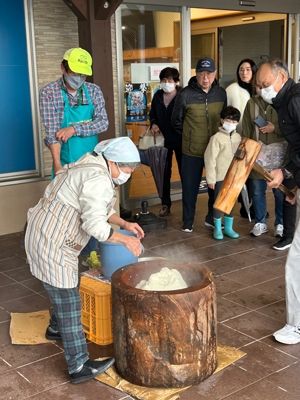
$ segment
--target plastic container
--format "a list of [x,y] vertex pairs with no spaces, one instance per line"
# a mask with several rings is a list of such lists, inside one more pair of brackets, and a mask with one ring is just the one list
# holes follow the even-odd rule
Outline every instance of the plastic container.
[[90,341],[99,345],[107,345],[113,343],[112,328],[112,318],[111,295],[111,284],[103,282],[84,276],[81,277],[79,290],[80,294],[82,307],[81,317],[84,333],[85,331],[87,337]]
[[[134,256],[124,245],[117,243],[104,242],[100,242],[100,247],[101,263],[103,274],[105,277],[110,279],[113,273],[120,268],[130,264],[138,262],[138,257]],[[125,230],[120,230],[117,232],[130,236],[135,236],[133,233]]]

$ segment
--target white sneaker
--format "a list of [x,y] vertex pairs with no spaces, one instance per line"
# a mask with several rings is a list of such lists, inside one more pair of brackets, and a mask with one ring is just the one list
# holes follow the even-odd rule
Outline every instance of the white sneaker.
[[284,228],[282,224],[277,224],[275,227],[274,236],[277,237],[283,237],[283,232]]
[[256,223],[253,228],[250,232],[253,236],[259,236],[267,232],[268,232],[268,228],[266,224],[264,223]]
[[193,228],[182,228],[181,231],[187,233],[192,233],[193,232]]
[[300,343],[300,331],[299,327],[293,326],[286,324],[283,328],[275,332],[273,335],[276,340],[277,341],[284,344],[296,344]]

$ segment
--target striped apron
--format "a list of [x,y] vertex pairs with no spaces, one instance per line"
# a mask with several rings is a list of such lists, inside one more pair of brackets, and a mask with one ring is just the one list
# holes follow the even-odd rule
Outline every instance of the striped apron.
[[[81,250],[86,244],[90,237],[81,227],[81,217],[80,212],[73,207],[58,200],[57,197],[58,192],[64,184],[68,176],[69,171],[75,168],[99,167],[110,177],[109,172],[102,166],[98,164],[82,164],[74,163],[67,166],[56,177],[50,184],[52,187],[48,198],[43,197],[36,206],[28,211],[28,222],[25,239],[25,247],[32,274],[40,280],[58,288],[75,288],[78,284],[78,256]],[[110,210],[113,207],[114,199],[112,199]]]

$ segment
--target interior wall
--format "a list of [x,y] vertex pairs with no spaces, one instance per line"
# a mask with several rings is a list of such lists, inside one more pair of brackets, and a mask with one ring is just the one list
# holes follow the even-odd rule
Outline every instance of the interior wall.
[[228,11],[220,9],[221,10],[204,9],[196,8],[192,8],[191,11],[191,20],[196,19],[209,18],[213,18],[223,16],[228,16],[242,13],[239,11]]
[[[237,66],[241,59],[246,58],[253,59],[257,64],[263,56],[269,55],[270,43],[270,23],[260,23],[258,24],[251,24],[239,26],[226,27],[222,29],[223,33],[222,41],[223,45],[223,74],[221,80],[221,84],[225,87],[235,79]],[[244,46],[246,42],[248,46]],[[251,37],[251,40],[246,39]]]
[[270,22],[270,57],[273,58],[284,58],[283,50],[283,46],[281,47],[282,38],[284,35],[284,24],[280,21],[272,21],[274,22]]
[[174,44],[174,22],[179,21],[178,14],[174,13],[164,12],[155,12],[153,13],[155,33],[156,43],[156,47],[162,48],[165,47],[172,47]]

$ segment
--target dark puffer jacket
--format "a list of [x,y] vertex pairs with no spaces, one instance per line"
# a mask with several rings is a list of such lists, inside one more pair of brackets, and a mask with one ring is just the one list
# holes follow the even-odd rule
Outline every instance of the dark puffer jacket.
[[220,120],[220,114],[222,110],[227,104],[227,100],[226,91],[214,82],[207,94],[197,83],[196,77],[192,77],[187,85],[177,96],[172,116],[171,122],[177,133],[182,134],[182,153],[191,156],[203,157],[206,148],[210,138],[214,134],[218,131]]
[[277,112],[280,131],[289,144],[288,149],[286,169],[292,172],[298,187],[300,187],[300,84],[296,84],[290,77],[288,80],[273,100],[273,106]]

